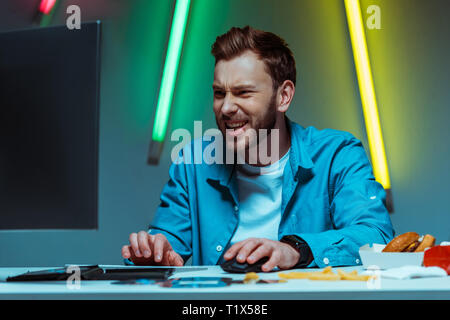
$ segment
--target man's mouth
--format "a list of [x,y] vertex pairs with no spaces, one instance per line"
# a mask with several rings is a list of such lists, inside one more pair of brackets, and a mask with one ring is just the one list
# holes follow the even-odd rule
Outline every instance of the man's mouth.
[[249,122],[245,120],[243,121],[226,121],[225,124],[226,128],[229,129],[238,130],[238,129],[243,127]]
[[234,120],[232,121],[225,121],[226,133],[228,135],[237,137],[245,131],[244,128],[247,125],[248,121],[249,120],[237,120],[239,121]]

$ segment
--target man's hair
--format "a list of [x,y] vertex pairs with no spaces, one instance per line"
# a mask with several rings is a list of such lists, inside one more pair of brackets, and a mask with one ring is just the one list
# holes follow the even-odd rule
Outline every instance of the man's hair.
[[215,42],[212,46],[212,54],[215,58],[215,65],[221,60],[229,60],[234,58],[249,50],[255,53],[266,64],[266,70],[271,77],[273,82],[273,87],[275,91],[285,80],[290,80],[296,85],[296,71],[295,60],[292,53],[287,44],[283,39],[273,33],[257,30],[249,26],[242,28],[233,27],[226,33],[217,37]]

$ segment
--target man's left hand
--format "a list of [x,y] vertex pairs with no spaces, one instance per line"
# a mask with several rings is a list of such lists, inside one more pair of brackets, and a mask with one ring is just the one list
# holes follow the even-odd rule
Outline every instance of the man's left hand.
[[288,244],[263,238],[250,238],[236,243],[228,249],[224,256],[225,260],[230,260],[236,256],[237,256],[236,260],[241,263],[246,262],[250,264],[253,264],[264,257],[269,257],[269,259],[262,267],[262,271],[267,272],[271,271],[277,266],[281,269],[288,269],[296,265],[300,258],[300,253]]

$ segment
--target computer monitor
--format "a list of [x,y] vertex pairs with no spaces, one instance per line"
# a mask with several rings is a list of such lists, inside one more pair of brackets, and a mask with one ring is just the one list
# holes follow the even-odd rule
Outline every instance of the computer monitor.
[[65,26],[58,26],[6,32],[0,34],[0,229],[96,229],[98,225],[97,205],[98,189],[98,149],[99,103],[100,41],[100,22],[82,23],[81,28],[70,30]]

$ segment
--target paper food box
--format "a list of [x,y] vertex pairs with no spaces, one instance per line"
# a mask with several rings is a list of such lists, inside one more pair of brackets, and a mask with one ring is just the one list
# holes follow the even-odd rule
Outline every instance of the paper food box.
[[421,266],[423,262],[424,252],[382,252],[382,251],[386,245],[382,244],[373,244],[373,246],[367,244],[359,248],[359,252],[361,260],[365,269],[384,269],[401,267],[407,265]]

